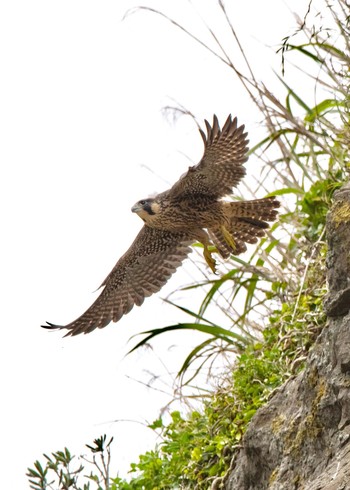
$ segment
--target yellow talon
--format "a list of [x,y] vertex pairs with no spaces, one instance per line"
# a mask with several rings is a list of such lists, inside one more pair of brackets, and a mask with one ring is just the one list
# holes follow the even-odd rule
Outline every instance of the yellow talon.
[[214,259],[212,257],[212,253],[217,253],[217,251],[216,247],[212,247],[211,246],[212,250],[209,250],[208,246],[204,245],[204,257],[208,265],[213,272],[216,273],[216,263]]
[[234,253],[236,249],[236,245],[234,240],[232,236],[229,232],[225,227],[226,226],[221,226],[221,230],[225,240],[228,245],[232,248],[233,252]]

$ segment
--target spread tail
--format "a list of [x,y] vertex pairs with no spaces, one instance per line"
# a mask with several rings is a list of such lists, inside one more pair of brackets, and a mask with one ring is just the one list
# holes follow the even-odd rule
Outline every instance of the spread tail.
[[229,203],[225,203],[225,210],[229,225],[219,225],[208,230],[209,235],[214,244],[217,248],[221,256],[226,259],[231,254],[237,255],[247,250],[246,243],[252,244],[257,243],[259,238],[264,236],[267,228],[269,228],[269,222],[274,221],[277,217],[278,213],[276,209],[281,205],[274,197],[267,197],[267,198],[248,201],[241,201]]

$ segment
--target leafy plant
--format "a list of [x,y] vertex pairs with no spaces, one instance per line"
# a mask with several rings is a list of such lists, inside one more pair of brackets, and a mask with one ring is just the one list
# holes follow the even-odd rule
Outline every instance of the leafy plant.
[[[139,462],[131,464],[130,481],[117,477],[108,481],[108,469],[110,461],[109,445],[105,445],[106,436],[94,441],[95,446],[87,446],[94,456],[91,462],[99,471],[100,477],[92,473],[88,476],[89,482],[83,486],[83,490],[90,488],[90,480],[97,483],[102,480],[105,487],[97,487],[113,490],[136,490],[191,489],[208,489],[215,479],[224,477],[230,466],[231,460],[251,419],[256,412],[285,380],[302,369],[309,349],[319,332],[325,324],[326,318],[322,311],[322,302],[323,290],[315,290],[310,287],[307,295],[297,299],[292,303],[284,303],[281,309],[274,312],[260,342],[246,346],[236,360],[234,370],[226,372],[226,380],[221,379],[220,387],[209,397],[203,400],[201,409],[190,411],[186,416],[177,410],[170,413],[170,419],[167,423],[160,417],[148,426],[159,434],[160,442],[154,449],[139,456]],[[30,487],[40,490],[56,487],[47,486],[48,470],[53,470],[60,483],[67,484],[63,488],[81,489],[77,484],[77,478],[84,469],[82,465],[75,471],[70,470],[72,459],[69,452],[66,448],[63,452],[54,453],[51,458],[44,455],[48,462],[45,468],[36,460],[34,470],[29,470],[28,475],[34,484],[33,476],[40,484]],[[97,454],[102,458],[102,465],[94,458]],[[107,449],[108,457],[103,459],[103,453]],[[280,284],[274,286],[279,289]]]
[[[67,490],[70,488],[76,490],[90,490],[90,483],[94,482],[94,487],[98,490],[113,490],[109,483],[110,482],[109,471],[111,454],[110,453],[110,446],[113,440],[113,436],[106,444],[106,435],[99,437],[93,441],[94,446],[86,445],[92,455],[92,460],[87,459],[84,455],[79,458],[93,467],[97,473],[91,471],[89,475],[83,475],[84,465],[75,461],[75,457],[71,455],[70,451],[66,448],[62,451],[58,451],[49,455],[43,454],[47,464],[43,466],[38,460],[34,462],[34,468],[28,468],[27,474],[31,489],[36,490],[60,489]],[[83,487],[79,486],[82,478],[88,482],[83,484]]]
[[[132,488],[148,488],[152,481],[155,489],[168,488],[186,488],[207,489],[214,480],[219,477],[223,478],[230,466],[230,462],[253,415],[283,382],[303,368],[308,351],[318,334],[325,324],[326,318],[322,310],[322,298],[325,290],[314,290],[310,287],[307,294],[301,298],[296,297],[293,303],[283,303],[282,308],[274,312],[260,342],[245,347],[237,358],[233,370],[226,374],[226,380],[221,379],[221,386],[208,398],[204,399],[202,409],[191,411],[186,417],[178,411],[171,412],[171,421],[165,424],[161,418],[157,420],[149,427],[159,431],[162,441],[155,449],[141,456],[139,462],[132,465],[131,473],[138,473],[137,477],[131,479],[130,484],[143,484]],[[274,286],[279,289],[280,284]]]

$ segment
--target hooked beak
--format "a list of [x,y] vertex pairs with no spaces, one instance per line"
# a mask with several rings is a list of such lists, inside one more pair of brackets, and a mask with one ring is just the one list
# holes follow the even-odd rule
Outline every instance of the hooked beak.
[[139,212],[142,208],[140,205],[136,204],[132,206],[131,210],[134,214],[135,213]]

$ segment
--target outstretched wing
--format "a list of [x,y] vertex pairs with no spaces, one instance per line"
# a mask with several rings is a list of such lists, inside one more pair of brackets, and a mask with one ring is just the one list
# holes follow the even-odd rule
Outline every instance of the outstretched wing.
[[134,305],[140,306],[145,298],[159,291],[191,251],[190,245],[194,242],[184,233],[175,233],[153,229],[145,225],[142,229],[129,249],[120,259],[102,284],[103,290],[101,294],[87,311],[77,319],[65,326],[55,325],[48,322],[45,328],[60,329],[69,329],[67,336],[90,332],[96,328],[103,328],[112,321],[117,322],[132,309]]
[[244,176],[246,172],[243,165],[247,160],[248,145],[247,134],[244,130],[244,125],[237,127],[237,118],[232,119],[230,114],[221,130],[217,118],[214,114],[212,127],[205,119],[207,135],[200,129],[200,133],[203,139],[205,148],[203,157],[197,165],[190,167],[187,173],[183,175],[175,185],[171,188],[170,192],[173,197],[183,195],[188,196],[196,194],[206,194],[216,198],[219,198],[232,193],[232,187],[237,186],[240,181]]

